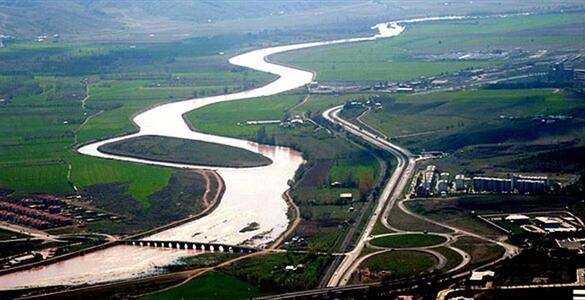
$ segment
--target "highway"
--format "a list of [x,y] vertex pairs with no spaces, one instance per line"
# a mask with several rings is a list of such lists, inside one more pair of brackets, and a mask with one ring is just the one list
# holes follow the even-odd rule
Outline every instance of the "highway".
[[345,130],[363,139],[368,142],[392,153],[397,159],[397,165],[395,170],[382,192],[377,205],[372,215],[360,237],[356,246],[352,251],[348,252],[336,271],[332,274],[328,284],[329,287],[342,286],[347,284],[352,272],[356,268],[355,263],[363,249],[379,217],[384,211],[387,206],[391,206],[401,193],[402,189],[406,184],[413,172],[415,159],[413,155],[407,150],[388,142],[383,138],[364,130],[338,116],[344,106],[336,106],[323,112],[322,116],[328,121],[341,126]]
[[[326,288],[294,292],[266,297],[258,299],[290,299],[316,297],[336,298],[342,295],[356,294],[362,296],[372,292],[378,296],[382,295],[386,291],[404,291],[419,288],[421,283],[427,286],[452,282],[470,274],[469,270],[462,270],[471,262],[471,256],[462,250],[450,245],[460,236],[473,236],[502,246],[505,250],[505,254],[497,260],[479,267],[484,268],[516,255],[519,251],[516,247],[469,232],[458,229],[415,214],[407,209],[403,203],[409,199],[402,199],[402,193],[409,180],[414,175],[417,158],[406,149],[391,143],[384,137],[370,132],[338,116],[344,106],[337,106],[323,111],[322,116],[331,123],[338,125],[346,131],[376,146],[393,154],[397,160],[397,167],[385,186],[378,200],[377,206],[360,237],[356,246],[352,251],[345,253],[342,261],[332,274],[325,274],[325,278],[330,278]],[[458,265],[445,272],[400,279],[382,284],[367,284],[347,285],[353,273],[361,263],[372,256],[392,250],[381,248],[374,252],[360,257],[361,252],[372,238],[394,234],[410,234],[423,232],[400,230],[389,224],[387,219],[390,211],[395,204],[400,209],[411,217],[416,218],[450,229],[451,233],[431,233],[447,238],[446,242],[440,244],[458,253],[463,259]],[[405,248],[400,250],[408,250],[421,251],[437,256],[439,269],[446,264],[445,257],[429,248],[438,247],[435,245],[430,247]],[[372,231],[379,217],[383,225],[396,233],[373,236]]]
[[[402,193],[405,189],[410,179],[414,175],[417,158],[411,152],[404,148],[390,142],[388,138],[379,133],[373,133],[338,116],[344,106],[336,106],[323,112],[322,116],[331,123],[338,125],[346,131],[394,155],[397,160],[397,167],[381,193],[375,210],[367,224],[356,246],[352,251],[348,252],[333,274],[325,274],[326,278],[329,278],[328,287],[345,286],[349,282],[351,275],[367,257],[358,257],[370,240],[379,236],[372,236],[371,233],[378,219],[387,228],[399,234],[410,234],[423,232],[399,230],[388,223],[388,216],[391,209],[395,206],[410,216],[451,230],[451,233],[432,233],[444,237],[448,240],[443,245],[463,256],[462,262],[447,272],[454,272],[463,268],[471,261],[471,256],[467,253],[450,245],[460,236],[470,236],[496,244],[505,249],[505,254],[497,260],[489,264],[494,264],[517,255],[519,252],[517,247],[451,226],[446,225],[426,217],[418,215],[410,211],[404,204],[408,199],[402,199]],[[421,251],[433,254],[438,254],[427,247],[411,248],[411,250]],[[439,261],[439,265],[444,264],[441,255],[435,255]],[[385,252],[381,248],[379,252]],[[357,121],[361,123],[360,117]],[[367,124],[362,124],[367,128]]]

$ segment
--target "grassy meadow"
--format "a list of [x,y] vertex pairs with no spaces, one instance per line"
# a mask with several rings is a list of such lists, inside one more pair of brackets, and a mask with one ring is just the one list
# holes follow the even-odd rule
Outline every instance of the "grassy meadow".
[[211,271],[197,278],[195,278],[180,286],[172,289],[146,296],[140,299],[151,300],[178,299],[218,299],[248,299],[268,295],[256,286],[224,273],[215,271]]
[[392,251],[375,255],[367,259],[360,265],[360,269],[367,269],[371,272],[374,272],[380,278],[353,278],[359,282],[381,281],[383,279],[393,279],[415,275],[433,268],[437,261],[435,257],[427,253],[414,251]]
[[[512,171],[557,173],[561,172],[578,173],[584,164],[579,153],[583,153],[583,137],[585,137],[585,103],[580,95],[568,89],[539,88],[541,89],[484,89],[397,96],[385,102],[383,109],[371,112],[363,120],[413,151],[436,150],[443,151],[452,154],[435,162],[442,170],[452,173],[481,174],[497,175]],[[550,115],[562,115],[568,118],[546,122]],[[536,164],[538,160],[546,163]]]
[[403,235],[394,235],[382,237],[377,238],[370,241],[371,244],[375,246],[389,248],[405,248],[426,247],[442,243],[446,241],[444,237],[436,235],[428,234],[405,234]]
[[582,47],[578,32],[585,26],[583,13],[573,13],[569,14],[556,14],[448,21],[429,22],[414,24],[406,24],[406,30],[398,37],[374,41],[301,50],[277,55],[275,60],[317,71],[317,81],[402,81],[416,79],[422,76],[430,76],[472,68],[478,68],[506,62],[497,60],[429,60],[424,55],[483,50],[488,51],[501,49],[509,50],[520,47],[526,50],[560,49]]
[[210,166],[215,167],[253,167],[269,165],[271,160],[259,154],[242,149],[228,146],[211,143],[158,136],[142,136],[131,139],[117,142],[104,145],[99,148],[100,151],[111,154],[175,163],[179,163]]

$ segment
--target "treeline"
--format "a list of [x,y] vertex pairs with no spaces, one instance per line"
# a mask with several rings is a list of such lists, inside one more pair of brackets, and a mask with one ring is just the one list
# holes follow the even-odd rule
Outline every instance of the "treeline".
[[[311,289],[317,286],[321,273],[325,266],[329,261],[331,257],[313,254],[301,255],[294,255],[286,253],[286,259],[282,259],[283,254],[279,254],[275,257],[266,256],[255,259],[249,259],[239,264],[235,264],[222,271],[255,285],[266,291],[294,291]],[[295,266],[298,270],[292,271],[284,270],[287,265]]]
[[42,93],[44,89],[36,82],[32,76],[5,76],[0,78],[0,98],[11,99],[16,96],[30,96]]
[[508,89],[529,89],[550,88],[568,88],[573,86],[573,84],[568,82],[564,82],[560,83],[547,81],[524,81],[522,82],[500,82],[487,85],[485,89],[491,90]]

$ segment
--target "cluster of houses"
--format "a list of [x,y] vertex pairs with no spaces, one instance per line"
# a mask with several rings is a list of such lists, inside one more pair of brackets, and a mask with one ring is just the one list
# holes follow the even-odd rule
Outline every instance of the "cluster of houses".
[[288,118],[285,120],[251,120],[243,122],[238,122],[237,124],[238,126],[251,125],[266,125],[277,124],[281,127],[286,128],[292,128],[302,126],[305,124],[305,120],[302,116],[298,115],[293,116],[295,117]]
[[40,35],[36,36],[34,40],[37,42],[44,42],[46,41],[59,42],[60,38],[60,35],[58,34],[54,34],[52,35]]
[[0,220],[9,222],[15,224],[40,229],[46,229],[52,227],[64,226],[73,224],[73,220],[70,218],[36,209],[4,201],[0,201]]
[[45,229],[76,224],[80,225],[105,219],[117,220],[121,217],[89,209],[76,205],[62,198],[50,195],[35,195],[37,196],[17,199],[6,199],[0,200],[0,220],[10,223],[22,226],[39,229]]

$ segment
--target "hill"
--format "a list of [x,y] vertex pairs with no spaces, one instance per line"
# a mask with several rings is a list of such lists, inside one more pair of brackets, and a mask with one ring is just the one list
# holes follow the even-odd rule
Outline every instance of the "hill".
[[574,0],[545,0],[536,2],[516,0],[474,2],[470,1],[456,0],[447,2],[435,0],[424,1],[390,0],[361,1],[357,0],[310,1],[306,0],[242,1],[209,1],[205,0],[185,1],[177,0],[157,1],[147,0],[141,1],[119,0],[66,0],[52,1],[30,0],[0,0],[0,35],[11,35],[19,39],[29,39],[39,35],[52,35],[57,33],[64,39],[83,41],[144,40],[175,40],[193,36],[202,36],[220,34],[257,32],[265,30],[283,30],[298,29],[302,32],[338,32],[345,35],[360,31],[368,31],[370,26],[376,22],[431,15],[462,14],[477,14],[528,11],[583,7],[582,1]]

